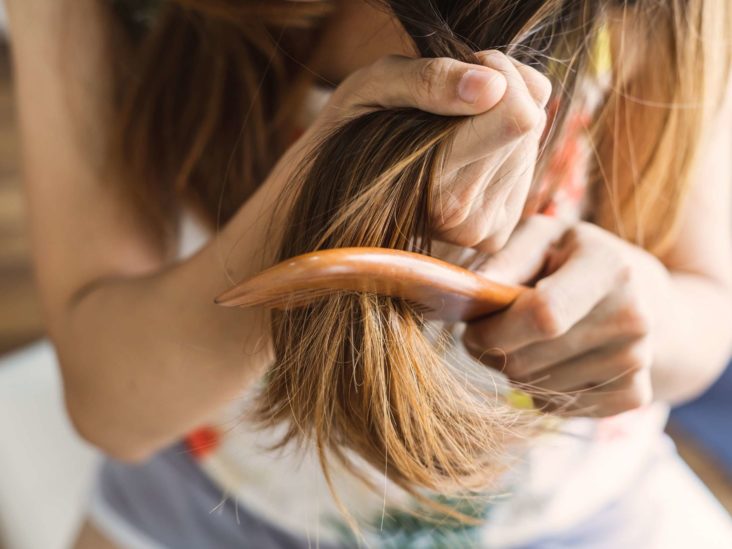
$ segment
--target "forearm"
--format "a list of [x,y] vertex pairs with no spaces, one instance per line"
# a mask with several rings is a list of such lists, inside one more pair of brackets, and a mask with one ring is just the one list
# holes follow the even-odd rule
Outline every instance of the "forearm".
[[[242,355],[238,363],[224,351],[233,335],[219,315],[204,308],[203,295],[189,290],[186,303],[173,303],[174,296],[184,289],[175,289],[177,273],[170,273],[145,279],[111,281],[99,285],[70,309],[64,327],[53,330],[51,334],[58,351],[63,375],[67,407],[77,430],[88,440],[108,453],[124,459],[142,458],[184,433],[245,387],[259,357]],[[247,330],[250,325],[245,318],[240,318],[240,329]],[[208,328],[213,325],[221,330],[212,338]],[[197,315],[202,329],[196,331],[193,321]]]
[[723,371],[732,353],[732,290],[724,284],[700,275],[677,272],[671,274],[670,295],[662,313],[664,318],[655,337],[656,356],[652,370],[655,398],[675,404],[696,397],[712,384]]
[[141,458],[189,430],[241,394],[271,360],[266,315],[260,310],[232,310],[213,305],[213,298],[239,279],[259,270],[272,259],[278,220],[271,215],[279,194],[278,184],[270,182],[255,195],[220,234],[191,259],[152,275],[101,280],[79,291],[60,312],[49,317],[50,333],[59,351],[69,412],[79,431],[87,438],[108,452],[127,459]]

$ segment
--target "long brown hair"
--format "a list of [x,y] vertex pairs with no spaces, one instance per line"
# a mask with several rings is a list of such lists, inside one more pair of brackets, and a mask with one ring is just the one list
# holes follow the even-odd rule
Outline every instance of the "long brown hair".
[[[589,130],[596,152],[592,173],[595,222],[659,254],[673,239],[702,132],[726,79],[730,17],[726,3],[699,0],[637,1],[554,0],[394,0],[382,2],[397,17],[423,57],[447,56],[474,63],[476,50],[499,48],[549,74],[562,107],[549,134],[539,166],[563,138],[565,115],[573,106],[579,84],[590,74],[592,45],[603,27],[611,31],[615,69],[604,103]],[[266,425],[284,422],[290,427],[284,439],[314,442],[327,477],[333,459],[360,476],[354,453],[411,493],[426,488],[443,492],[474,490],[489,486],[505,462],[506,449],[531,421],[496,397],[489,372],[474,364],[453,365],[450,334],[430,332],[420,313],[403,301],[366,294],[347,294],[324,299],[311,306],[275,315],[271,324],[277,360],[268,373],[256,413]],[[308,45],[331,5],[325,1],[178,0],[165,6],[140,47],[137,69],[124,88],[120,100],[119,146],[133,194],[163,235],[170,222],[174,200],[181,194],[194,201],[212,220],[226,221],[263,180],[282,150],[289,117],[307,78],[292,59],[306,59]],[[297,194],[279,251],[279,259],[318,249],[347,246],[379,246],[430,253],[431,191],[462,119],[441,117],[410,109],[376,110],[345,122],[323,138],[289,190]],[[631,40],[635,69],[623,70],[631,53]]]

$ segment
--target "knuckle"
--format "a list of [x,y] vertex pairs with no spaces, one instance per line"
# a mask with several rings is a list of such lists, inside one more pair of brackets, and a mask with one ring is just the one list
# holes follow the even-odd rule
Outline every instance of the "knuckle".
[[468,352],[480,360],[483,360],[484,357],[491,358],[495,355],[499,355],[504,356],[499,349],[493,347],[494,343],[490,340],[488,330],[480,323],[468,325],[463,335],[462,340],[465,347]]
[[632,375],[638,374],[648,366],[649,358],[645,344],[639,343],[627,347],[623,352],[619,362],[622,367],[622,372]]
[[544,111],[532,102],[522,102],[521,106],[508,113],[504,120],[506,132],[510,135],[516,137],[520,137],[529,133],[539,126],[543,119],[546,120],[546,115]]
[[548,115],[547,111],[543,108],[539,108],[537,109],[538,113],[538,122],[536,126],[536,129],[543,130],[545,127],[548,119]]
[[[476,219],[469,220],[461,213],[456,213],[444,219],[440,220],[436,223],[433,221],[440,229],[440,237],[452,244],[466,248],[478,248],[487,239],[490,234],[490,227],[488,220]],[[468,210],[468,208],[464,208],[462,211]]]
[[557,338],[566,333],[567,328],[550,296],[546,292],[536,291],[535,292],[530,302],[529,313],[533,324],[536,331],[542,338],[551,339]]
[[416,81],[414,84],[414,91],[417,97],[423,98],[428,101],[432,101],[439,100],[445,88],[445,83],[455,62],[445,58],[433,58],[422,61],[418,70]]
[[486,50],[479,52],[476,54],[479,60],[482,64],[490,66],[498,70],[503,70],[510,69],[511,62],[507,55],[501,51],[496,49],[491,50]]
[[551,96],[553,90],[553,86],[551,80],[545,75],[539,71],[535,71],[537,76],[536,79],[536,85],[539,89],[540,93],[540,99],[542,104],[546,104]]
[[550,79],[544,74],[530,65],[519,63],[519,69],[531,91],[535,101],[543,106],[547,103],[551,95],[553,87]]
[[482,353],[485,348],[482,331],[476,325],[468,325],[466,328],[462,338],[463,343],[466,349],[473,355]]
[[634,299],[619,309],[617,316],[617,321],[620,332],[632,337],[643,337],[649,334],[651,328],[649,318],[638,302]]
[[487,238],[487,234],[476,228],[472,228],[464,231],[456,231],[453,243],[456,245],[471,249],[477,248]]

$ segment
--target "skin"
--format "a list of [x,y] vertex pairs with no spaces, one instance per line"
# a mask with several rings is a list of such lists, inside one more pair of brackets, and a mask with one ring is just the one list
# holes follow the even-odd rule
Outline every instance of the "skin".
[[[113,457],[139,462],[208,419],[255,381],[272,358],[262,312],[222,309],[211,300],[237,280],[259,271],[272,259],[267,233],[280,191],[311,140],[328,124],[372,107],[410,106],[445,115],[475,115],[463,130],[438,188],[439,214],[433,221],[435,231],[447,242],[498,253],[481,268],[487,276],[512,282],[532,280],[548,258],[553,269],[508,311],[469,326],[465,338],[467,349],[515,379],[566,391],[592,385],[572,405],[592,415],[613,415],[657,399],[680,400],[697,395],[718,376],[728,355],[732,277],[729,146],[730,108],[725,109],[715,134],[710,136],[679,238],[672,251],[660,260],[600,229],[583,223],[569,228],[547,218],[530,219],[514,233],[530,184],[549,88],[544,77],[502,55],[483,51],[480,66],[469,66],[452,60],[415,60],[398,25],[358,0],[345,1],[326,34],[323,49],[313,69],[338,85],[331,100],[300,141],[287,152],[253,198],[199,253],[184,261],[170,264],[171,251],[161,247],[134,209],[117,194],[95,164],[104,141],[110,75],[110,23],[97,1],[7,0],[13,32],[19,111],[34,257],[48,331],[58,351],[69,414],[81,435]],[[100,547],[96,532],[86,527],[77,547]],[[373,20],[372,29],[358,25]]]

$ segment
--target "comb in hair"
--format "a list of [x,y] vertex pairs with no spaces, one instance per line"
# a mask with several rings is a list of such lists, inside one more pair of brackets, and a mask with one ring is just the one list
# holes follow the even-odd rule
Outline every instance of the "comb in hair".
[[356,292],[369,293],[403,299],[427,317],[448,321],[469,321],[508,307],[525,288],[499,284],[468,270],[441,260],[417,253],[383,248],[339,248],[313,252],[297,256],[282,262],[240,282],[216,298],[215,302],[223,306],[236,307],[250,307],[261,306],[266,308],[289,309],[305,306],[321,298],[340,293]]

